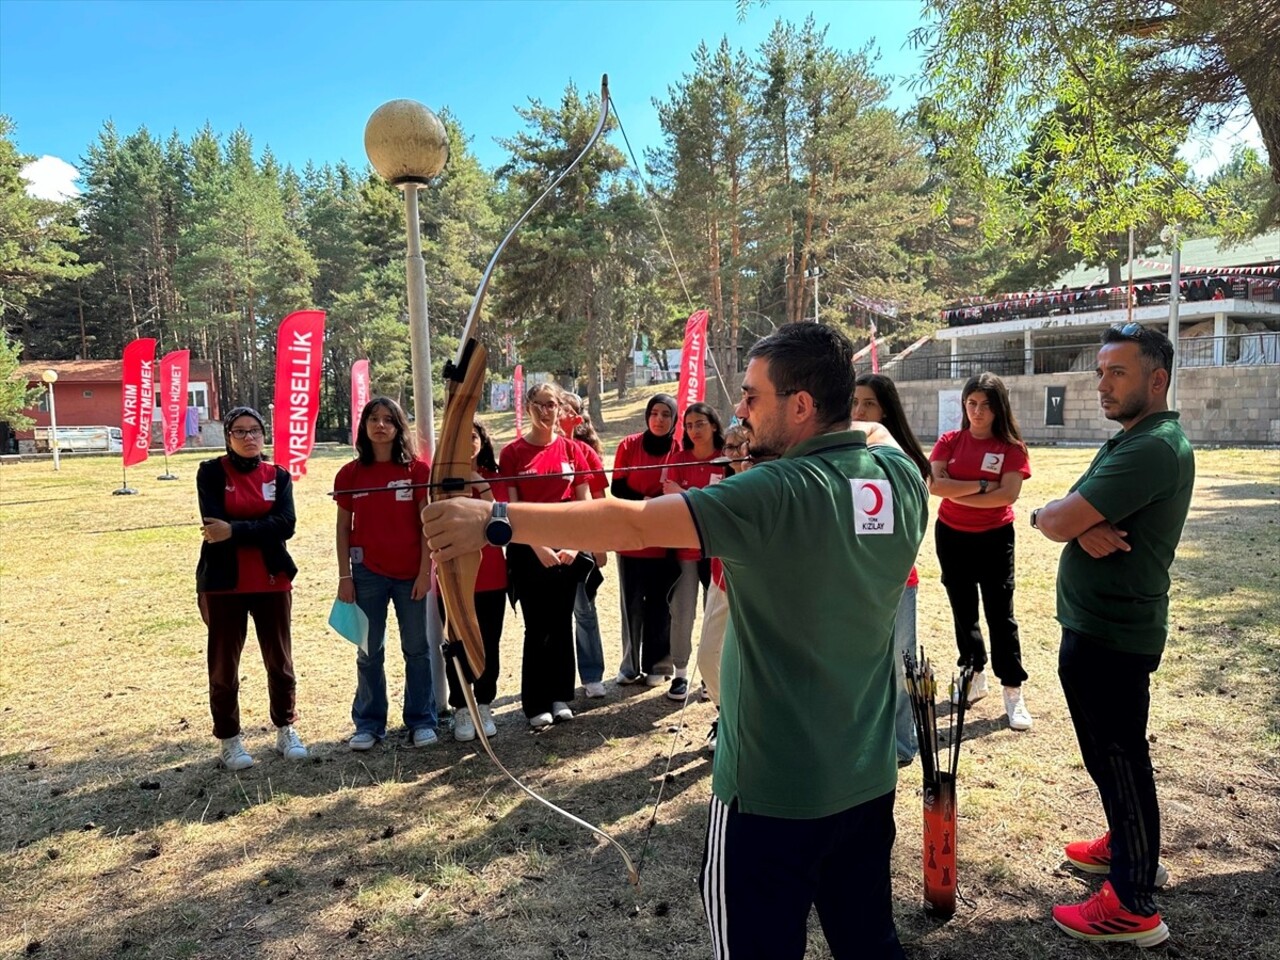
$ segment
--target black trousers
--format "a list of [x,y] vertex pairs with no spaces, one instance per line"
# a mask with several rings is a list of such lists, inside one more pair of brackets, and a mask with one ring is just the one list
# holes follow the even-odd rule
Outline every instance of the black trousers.
[[[475,697],[478,704],[491,704],[496,697],[497,681],[500,669],[500,646],[507,599],[507,590],[480,591],[474,595],[477,618],[484,644],[485,660],[485,670],[478,680],[474,679],[464,656],[461,663],[464,673],[473,683]],[[465,694],[451,665],[446,669],[449,690],[448,701],[451,707],[456,710],[466,708]],[[445,619],[444,607],[442,598],[440,603],[441,619]]]
[[938,521],[935,526],[935,545],[944,584],[951,606],[958,652],[958,666],[972,665],[975,670],[985,669],[988,659],[979,622],[979,591],[985,612],[991,643],[991,661],[994,672],[1004,686],[1019,687],[1027,678],[1022,662],[1018,624],[1013,611],[1015,579],[1015,537],[1013,523],[980,533],[958,531]]
[[1155,912],[1154,885],[1160,846],[1160,816],[1147,737],[1150,675],[1158,668],[1161,656],[1128,653],[1110,649],[1096,639],[1063,628],[1058,670],[1085,767],[1098,788],[1111,835],[1110,880],[1118,898],[1130,911],[1148,916]]
[[671,555],[655,558],[618,557],[619,580],[622,608],[622,672],[632,676],[655,673],[670,673],[672,669],[670,644],[671,626],[670,597],[680,573],[679,563]]
[[896,829],[893,814],[895,793],[891,792],[831,816],[812,820],[787,819],[743,813],[712,796],[700,884],[704,906],[710,927],[714,960],[800,960],[806,952],[808,914],[815,905],[833,958],[837,960],[901,960],[905,957],[893,922],[890,874],[890,857]]
[[525,624],[523,651],[521,700],[526,718],[551,711],[553,702],[570,702],[575,698],[575,645],[573,633],[573,611],[579,579],[573,569],[567,566],[544,567],[529,546],[513,544],[508,547],[508,566]]

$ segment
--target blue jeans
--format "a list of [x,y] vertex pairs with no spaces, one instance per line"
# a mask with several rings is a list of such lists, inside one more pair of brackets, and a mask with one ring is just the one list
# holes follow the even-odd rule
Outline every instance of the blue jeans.
[[910,762],[917,754],[917,736],[912,708],[905,687],[903,654],[910,652],[914,658],[917,654],[917,586],[909,586],[904,589],[895,617],[894,638],[895,673],[897,690],[895,717],[895,736],[897,757],[900,762]]
[[604,669],[604,656],[602,646],[602,639],[594,600],[588,597],[584,583],[578,583],[574,607],[576,656],[579,675],[584,684],[602,682]]
[[388,708],[385,669],[385,641],[388,606],[394,603],[405,664],[405,684],[402,721],[409,730],[437,728],[437,719],[426,625],[426,598],[414,601],[411,596],[414,581],[389,578],[368,570],[363,564],[352,563],[352,571],[357,603],[369,620],[368,654],[360,650],[357,655],[357,686],[352,709],[352,719],[358,733],[369,733],[380,738],[386,735]]

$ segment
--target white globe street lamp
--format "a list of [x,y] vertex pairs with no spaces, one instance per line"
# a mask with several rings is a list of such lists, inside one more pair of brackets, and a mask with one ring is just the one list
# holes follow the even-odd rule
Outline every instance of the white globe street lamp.
[[406,278],[411,345],[411,375],[414,391],[414,414],[421,448],[433,460],[435,439],[430,344],[426,296],[425,267],[422,255],[417,192],[443,169],[450,153],[445,125],[431,110],[414,100],[391,100],[377,108],[368,120],[364,136],[366,152],[373,167],[382,177],[403,191],[407,232]]
[[57,436],[56,405],[55,401],[54,386],[58,378],[57,372],[52,369],[46,369],[41,376],[42,381],[47,384],[48,390],[50,417],[50,443],[53,454],[53,464],[55,472],[60,471],[59,447]]

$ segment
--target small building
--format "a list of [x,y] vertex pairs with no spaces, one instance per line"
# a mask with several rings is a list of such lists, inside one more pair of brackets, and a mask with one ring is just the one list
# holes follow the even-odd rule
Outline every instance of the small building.
[[[123,385],[123,364],[121,360],[76,360],[72,361],[34,361],[21,364],[18,373],[27,378],[29,385],[42,388],[37,405],[24,411],[37,428],[50,426],[49,394],[40,378],[45,370],[53,370],[59,375],[54,388],[58,426],[120,426]],[[220,420],[219,402],[212,361],[192,358],[190,362],[188,389],[188,422],[185,429],[188,443],[199,444],[204,442],[206,425]],[[35,429],[15,431],[19,452],[35,452]],[[161,436],[161,413],[157,406],[153,421],[153,443],[158,443]],[[220,437],[212,437],[213,442],[221,446]]]

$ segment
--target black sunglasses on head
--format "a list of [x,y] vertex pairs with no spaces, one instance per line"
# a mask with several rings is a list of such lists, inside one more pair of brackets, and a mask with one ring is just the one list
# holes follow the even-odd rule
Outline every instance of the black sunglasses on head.
[[1140,339],[1142,334],[1146,332],[1144,327],[1139,322],[1128,322],[1122,325],[1115,325],[1112,329],[1116,331],[1123,337],[1136,340]]

